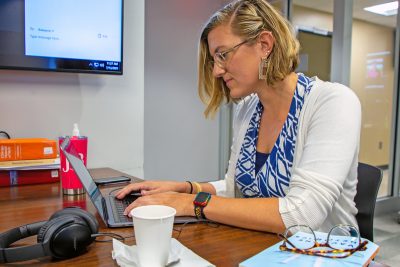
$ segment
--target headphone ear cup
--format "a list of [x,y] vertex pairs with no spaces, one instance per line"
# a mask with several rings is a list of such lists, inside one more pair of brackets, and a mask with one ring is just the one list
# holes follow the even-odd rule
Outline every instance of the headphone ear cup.
[[49,251],[50,256],[61,259],[78,256],[86,251],[86,247],[91,244],[93,240],[91,236],[92,232],[85,220],[78,216],[70,215],[64,215],[50,220],[40,229],[37,237],[38,243],[42,243],[46,251]]
[[37,236],[37,241],[38,243],[42,243],[44,239],[44,236],[47,231],[48,228],[53,224],[55,220],[50,220],[48,221],[40,228],[38,233]]
[[80,208],[76,207],[67,207],[62,210],[58,211],[51,216],[50,221],[51,219],[66,215],[73,215],[78,216],[85,220],[86,222],[89,226],[92,232],[92,234],[94,234],[98,233],[99,225],[97,220],[94,215]]

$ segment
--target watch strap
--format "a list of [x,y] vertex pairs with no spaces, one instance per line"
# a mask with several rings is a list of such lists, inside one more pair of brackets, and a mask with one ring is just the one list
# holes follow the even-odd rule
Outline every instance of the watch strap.
[[[211,197],[211,195],[210,193],[202,192],[198,192],[195,199],[193,203],[194,203],[194,212],[197,219],[202,219],[206,220],[207,219],[204,213],[204,209],[208,204]],[[205,201],[200,206],[199,204],[196,200],[200,194],[207,194],[208,196]]]
[[203,209],[204,207],[196,205],[194,207],[195,215],[198,220],[202,219],[206,219],[205,215],[203,211]]

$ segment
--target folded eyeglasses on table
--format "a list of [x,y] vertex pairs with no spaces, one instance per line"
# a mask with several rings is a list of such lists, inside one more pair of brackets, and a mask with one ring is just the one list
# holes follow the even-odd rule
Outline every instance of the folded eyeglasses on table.
[[283,241],[279,248],[283,251],[287,251],[297,253],[332,258],[344,258],[349,256],[358,251],[362,251],[366,250],[367,240],[361,241],[360,233],[356,227],[351,225],[340,224],[333,227],[328,233],[326,238],[323,238],[315,234],[315,233],[308,225],[295,225],[288,228],[286,230],[283,234],[277,234]]

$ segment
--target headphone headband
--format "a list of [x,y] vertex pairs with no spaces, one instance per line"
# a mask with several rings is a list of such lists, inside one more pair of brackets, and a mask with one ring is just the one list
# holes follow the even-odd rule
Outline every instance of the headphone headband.
[[41,257],[45,256],[45,252],[41,243],[33,245],[11,248],[7,248],[8,246],[17,241],[24,238],[35,235],[39,232],[40,228],[48,221],[42,221],[20,226],[21,227],[11,229],[8,231],[0,234],[0,263],[17,261],[18,260],[27,260],[32,259],[37,257]]
[[29,260],[42,257],[47,256],[42,243],[38,243],[33,245],[27,246],[8,248],[0,248],[0,263],[23,261]]

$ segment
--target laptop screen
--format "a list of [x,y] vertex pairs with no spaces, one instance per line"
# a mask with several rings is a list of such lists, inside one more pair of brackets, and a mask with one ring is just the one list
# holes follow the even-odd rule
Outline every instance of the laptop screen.
[[101,218],[105,218],[103,206],[105,201],[100,191],[94,181],[89,172],[83,163],[80,157],[71,141],[67,135],[64,140],[60,146],[60,148],[64,153],[64,154],[68,160],[76,174],[79,178],[91,200],[100,214]]

